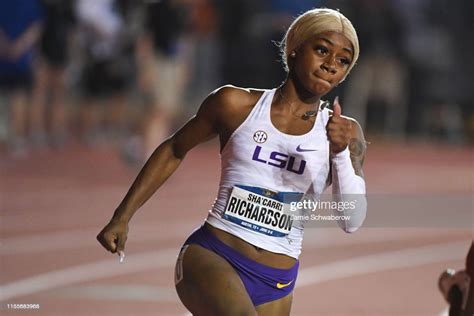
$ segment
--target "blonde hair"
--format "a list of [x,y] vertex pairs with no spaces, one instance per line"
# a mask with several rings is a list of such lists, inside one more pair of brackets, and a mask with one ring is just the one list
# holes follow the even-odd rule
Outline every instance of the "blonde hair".
[[359,44],[356,32],[352,24],[343,14],[338,11],[326,8],[317,8],[305,12],[294,20],[288,29],[280,44],[282,58],[286,72],[289,72],[288,63],[288,59],[289,55],[308,39],[318,34],[329,31],[339,32],[345,36],[352,44],[354,52],[353,58],[347,72],[346,77],[357,61],[359,54]]

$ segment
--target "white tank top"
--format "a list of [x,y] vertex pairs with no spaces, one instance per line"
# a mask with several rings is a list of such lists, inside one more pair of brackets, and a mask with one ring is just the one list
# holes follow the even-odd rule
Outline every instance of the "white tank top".
[[[290,201],[299,201],[303,194],[320,195],[327,187],[329,171],[329,144],[326,134],[326,126],[329,116],[327,109],[319,110],[314,125],[308,133],[301,135],[289,135],[278,130],[271,122],[271,105],[276,89],[265,91],[246,119],[231,135],[221,153],[221,177],[218,195],[205,221],[210,224],[262,249],[298,258],[301,252],[303,235],[304,221],[292,221],[287,213],[298,215],[288,211]],[[298,210],[304,213],[311,210]]]

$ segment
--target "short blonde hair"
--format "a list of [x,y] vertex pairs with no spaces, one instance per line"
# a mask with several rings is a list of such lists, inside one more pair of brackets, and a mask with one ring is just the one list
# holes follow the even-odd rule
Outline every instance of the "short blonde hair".
[[302,44],[307,40],[316,35],[324,32],[331,31],[338,32],[344,35],[351,43],[353,47],[354,55],[346,75],[347,76],[357,61],[359,54],[359,44],[356,32],[352,24],[343,14],[338,11],[326,8],[318,8],[307,11],[296,18],[292,23],[288,29],[280,44],[282,58],[286,72],[289,72],[288,63],[288,56]]

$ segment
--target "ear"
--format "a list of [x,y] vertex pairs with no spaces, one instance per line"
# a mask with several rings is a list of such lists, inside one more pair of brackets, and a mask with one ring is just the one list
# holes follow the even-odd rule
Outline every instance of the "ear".
[[287,61],[288,73],[292,72],[292,70],[294,66],[296,59],[296,51],[293,50],[288,56]]

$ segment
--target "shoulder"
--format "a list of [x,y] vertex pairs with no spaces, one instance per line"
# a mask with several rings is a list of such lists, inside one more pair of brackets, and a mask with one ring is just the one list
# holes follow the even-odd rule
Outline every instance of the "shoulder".
[[235,108],[237,109],[255,105],[258,100],[262,94],[263,90],[237,87],[232,85],[225,85],[215,90],[208,96],[207,101],[214,104],[220,108],[224,110],[231,110]]
[[230,85],[225,85],[215,90],[207,97],[202,106],[200,111],[211,112],[216,119],[216,123],[221,127],[226,127],[226,129],[232,129],[241,124],[251,111],[260,98],[264,91],[256,89],[243,88]]

